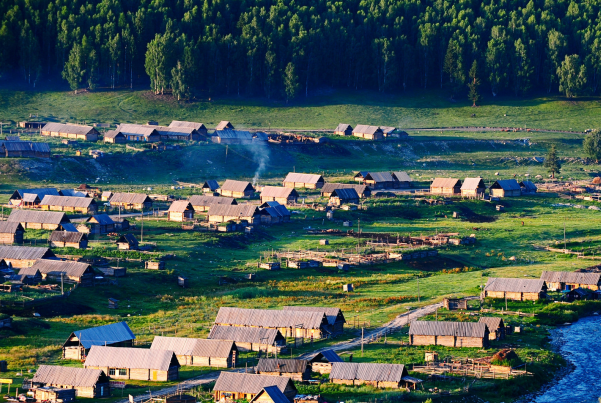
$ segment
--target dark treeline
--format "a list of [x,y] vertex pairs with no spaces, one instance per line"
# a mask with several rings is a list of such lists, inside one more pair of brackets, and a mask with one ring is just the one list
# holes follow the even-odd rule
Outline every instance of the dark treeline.
[[0,0],[0,68],[18,72],[21,78],[32,87],[42,78],[62,77],[74,88],[130,86],[135,81],[148,80],[155,93],[173,92],[176,97],[187,98],[202,90],[214,95],[223,94],[291,98],[321,87],[364,89],[390,92],[421,88],[443,88],[455,95],[467,96],[469,82],[481,82],[480,91],[520,95],[532,91],[561,92],[569,96],[598,93],[601,64],[601,2],[597,0],[583,1],[555,0],[460,0],[456,1],[374,0],[101,0]]

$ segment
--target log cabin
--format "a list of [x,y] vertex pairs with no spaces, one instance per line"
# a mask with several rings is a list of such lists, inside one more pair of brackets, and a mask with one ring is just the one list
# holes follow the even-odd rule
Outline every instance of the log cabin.
[[168,210],[168,221],[181,222],[190,221],[194,219],[194,213],[195,211],[190,202],[186,200],[180,200],[172,202],[172,203]]
[[174,352],[181,366],[197,366],[227,368],[236,368],[238,360],[238,349],[233,341],[228,341],[205,339],[191,338],[155,336],[150,348],[157,350],[169,350]]
[[236,205],[238,204],[234,198],[226,197],[205,196],[199,195],[194,195],[189,198],[190,203],[196,212],[204,212],[208,211],[211,205]]
[[182,127],[190,128],[194,129],[198,134],[202,136],[206,136],[207,134],[207,130],[206,126],[202,123],[193,122],[185,121],[172,121],[169,125],[170,128],[184,128]]
[[57,196],[45,195],[40,204],[40,209],[44,211],[60,211],[84,214],[95,214],[97,211],[97,205],[94,199],[90,197]]
[[127,139],[127,141],[141,142],[145,142],[152,143],[159,142],[161,137],[153,126],[132,124],[122,124],[117,127],[115,131],[123,134]]
[[489,189],[490,195],[493,197],[516,197],[521,196],[522,192],[521,188],[515,179],[511,179],[509,180],[498,180],[491,185]]
[[219,376],[213,389],[214,397],[215,401],[226,400],[250,400],[262,391],[264,387],[276,386],[288,399],[291,403],[298,392],[293,382],[289,377],[279,376],[273,376],[254,374],[228,372],[222,371]]
[[467,300],[463,298],[462,299],[456,298],[444,298],[443,301],[443,306],[448,310],[467,310],[468,308],[467,304]]
[[132,209],[139,210],[152,208],[153,203],[151,198],[146,194],[134,193],[116,193],[110,198],[110,203],[111,207],[121,207],[125,209]]
[[30,267],[20,269],[19,274],[27,274],[27,272],[35,269],[39,270],[42,275],[43,279],[53,279],[57,281],[61,281],[61,276],[63,280],[78,283],[82,286],[91,286],[94,282],[95,273],[90,264],[80,262],[43,259],[39,259]]
[[0,156],[1,155],[7,158],[51,158],[51,152],[49,143],[25,141],[2,141],[1,144]]
[[290,400],[279,390],[277,386],[266,386],[256,395],[248,403],[290,403]]
[[336,206],[340,206],[344,204],[359,204],[359,196],[354,188],[339,188],[334,190],[333,190],[329,198],[329,204]]
[[286,350],[286,338],[276,329],[260,328],[254,327],[226,326],[214,325],[211,329],[208,339],[223,340],[231,340],[235,343],[239,351],[261,351],[274,353]]
[[291,218],[291,214],[289,210],[283,205],[276,201],[267,201],[259,206],[259,213],[260,219],[262,224],[266,224],[268,225],[286,222],[290,222]]
[[0,221],[0,244],[4,244],[23,243],[25,231],[23,227],[20,223],[16,222]]
[[409,336],[410,345],[419,345],[423,346],[434,345],[439,345],[449,347],[471,347],[484,348],[488,346],[489,336],[489,331],[485,323],[463,322],[423,321],[414,321],[410,323]]
[[353,130],[353,136],[362,138],[370,140],[380,140],[384,139],[384,135],[381,129],[377,126],[361,125],[357,125]]
[[396,182],[394,185],[400,189],[408,188],[412,186],[412,179],[407,172],[403,171],[396,171],[391,173]]
[[275,201],[283,205],[293,204],[297,202],[299,195],[297,191],[293,188],[287,187],[265,186],[261,191],[260,195],[261,203],[264,203],[268,201]]
[[363,183],[368,186],[373,190],[376,189],[389,189],[398,188],[396,179],[394,178],[392,173],[388,172],[368,172],[363,179]]
[[289,172],[283,182],[283,187],[293,188],[297,188],[318,189],[322,188],[325,183],[324,179],[321,175],[313,174],[297,173]]
[[485,323],[489,331],[489,340],[496,341],[500,340],[505,338],[505,326],[502,318],[498,317],[479,317],[479,323]]
[[322,374],[330,374],[333,364],[337,362],[343,362],[343,361],[334,350],[327,349],[313,355],[309,360],[312,370],[312,372],[316,372]]
[[352,385],[370,385],[377,388],[390,388],[397,389],[403,387],[416,389],[414,387],[422,381],[415,378],[409,377],[406,367],[402,364],[366,363],[338,362],[334,362],[329,377],[330,382],[337,384]]
[[3,259],[6,263],[11,265],[13,268],[18,269],[32,266],[38,259],[56,259],[56,257],[52,251],[48,248],[41,247],[21,246],[0,246],[0,259]]
[[217,181],[215,180],[206,180],[201,188],[203,193],[214,193],[218,191],[220,187]]
[[545,297],[547,289],[547,286],[544,280],[512,278],[489,278],[483,292],[484,297],[514,300],[521,301],[531,300],[533,301],[541,299]]
[[119,250],[138,250],[139,248],[139,243],[135,236],[133,234],[129,233],[130,234],[124,234],[119,237],[116,242],[117,245]]
[[329,198],[332,192],[336,189],[348,188],[352,188],[356,191],[360,198],[366,198],[371,196],[371,190],[368,186],[364,185],[347,184],[337,183],[326,183],[321,189],[321,196]]
[[347,124],[339,123],[339,124],[334,131],[334,135],[351,136],[353,133],[353,129],[351,125]]
[[475,178],[465,178],[461,187],[461,196],[469,198],[482,198],[485,193],[486,187],[482,178],[477,177]]
[[125,144],[127,141],[127,136],[123,133],[119,131],[115,130],[110,130],[112,131],[107,131],[103,136],[103,140],[105,143],[120,144]]
[[101,195],[101,201],[105,201],[105,202],[109,201],[111,197],[112,197],[114,193],[110,191],[103,191]]
[[224,223],[229,221],[240,222],[245,221],[250,225],[257,225],[261,222],[259,210],[256,205],[247,204],[237,205],[231,205],[215,204],[210,206],[207,215],[208,221],[212,223]]
[[260,358],[255,370],[257,374],[264,375],[289,377],[294,381],[301,382],[309,380],[311,377],[311,368],[308,360],[296,359]]
[[524,180],[519,183],[519,185],[521,189],[522,194],[533,194],[537,192],[537,186],[532,182],[528,180]]
[[459,195],[461,192],[461,180],[453,178],[435,178],[430,187],[430,193],[434,195],[441,195],[448,196]]
[[[57,196],[61,195],[56,188],[42,188],[38,189],[21,189],[15,190],[9,199],[9,205],[24,207],[36,207],[46,195],[52,195]],[[38,200],[36,204],[31,204],[31,202],[23,202],[23,199],[27,193],[35,196],[34,200]]]
[[88,239],[86,234],[81,232],[59,231],[53,231],[50,236],[48,241],[51,247],[56,247],[60,248],[69,247],[77,249],[86,249],[88,245]]
[[579,288],[586,288],[595,291],[600,290],[601,282],[601,273],[574,272],[560,271],[543,271],[539,280],[544,280],[549,290],[554,291],[558,291],[571,290]]
[[70,223],[70,221],[66,214],[62,212],[39,211],[25,210],[12,210],[7,220],[9,222],[19,222],[24,229],[33,229],[56,230],[62,223]]
[[328,332],[331,337],[335,337],[342,334],[344,331],[344,327],[346,320],[340,308],[332,307],[322,307],[300,306],[284,306],[283,309],[285,311],[291,311],[314,312],[322,313],[326,315],[327,320],[328,324],[325,328],[325,331]]
[[48,123],[41,129],[40,134],[43,136],[56,137],[60,137],[81,140],[95,142],[98,140],[99,132],[94,127],[81,125],[54,123]]
[[103,234],[112,232],[116,230],[116,225],[112,218],[106,214],[97,214],[87,219],[81,224],[77,227],[78,231],[91,234]]
[[49,365],[40,365],[35,374],[31,382],[34,387],[49,387],[75,390],[75,396],[94,399],[99,398],[110,397],[110,385],[108,376],[102,370]]
[[90,349],[83,366],[84,368],[101,369],[112,379],[119,380],[168,381],[172,381],[178,379],[180,365],[173,351],[146,349],[127,347],[113,347],[93,345]]
[[222,196],[236,198],[250,198],[255,194],[255,189],[250,182],[245,181],[229,180],[228,178],[218,191]]

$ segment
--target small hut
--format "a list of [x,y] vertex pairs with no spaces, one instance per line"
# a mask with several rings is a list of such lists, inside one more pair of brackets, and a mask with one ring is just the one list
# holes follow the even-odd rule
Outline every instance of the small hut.
[[489,340],[500,340],[505,338],[505,325],[502,318],[498,317],[479,317],[479,323],[483,323],[487,325],[489,332]]
[[444,298],[443,301],[443,306],[448,310],[466,310],[468,309],[467,304],[467,300],[465,299],[448,298]]
[[249,198],[253,196],[255,192],[255,189],[250,182],[233,180],[228,179],[221,187],[219,191],[222,196],[236,198]]
[[309,360],[312,370],[312,372],[317,372],[321,374],[329,374],[331,371],[333,363],[342,362],[344,361],[332,350],[324,350],[312,356]]
[[482,178],[478,177],[476,178],[466,178],[461,186],[461,193],[462,197],[475,198],[479,198],[483,197],[485,193],[486,187]]
[[255,369],[256,373],[261,375],[282,376],[290,377],[293,381],[302,382],[311,379],[311,369],[309,361],[300,359],[278,359],[260,358],[258,364]]
[[329,199],[329,203],[336,206],[340,206],[344,204],[355,204],[359,203],[359,196],[356,191],[352,188],[339,188],[334,190],[331,194]]
[[352,136],[363,138],[370,140],[380,140],[384,139],[384,135],[382,130],[377,126],[361,125],[357,125],[353,130]]
[[520,186],[514,178],[509,180],[499,180],[493,183],[489,189],[491,196],[496,197],[517,197],[522,194],[522,190]]
[[462,185],[461,180],[453,178],[435,178],[430,187],[430,193],[434,195],[440,195],[451,196],[460,194]]
[[339,123],[339,124],[334,131],[334,135],[351,136],[353,133],[353,129],[351,125],[342,123]]
[[183,222],[193,220],[195,211],[193,207],[189,201],[185,200],[181,200],[173,202],[168,210],[168,221]]
[[139,245],[138,241],[134,235],[132,234],[125,234],[120,236],[116,243],[118,245],[118,249],[123,250],[135,250],[139,249]]
[[220,187],[217,181],[215,180],[206,180],[201,188],[203,193],[213,193],[218,191]]

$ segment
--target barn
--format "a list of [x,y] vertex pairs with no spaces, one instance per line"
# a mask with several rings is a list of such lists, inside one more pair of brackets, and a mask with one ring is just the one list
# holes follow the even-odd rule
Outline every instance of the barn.
[[547,289],[547,286],[544,280],[512,278],[494,278],[490,277],[488,280],[483,292],[483,297],[496,298],[506,298],[512,300],[524,301],[527,300],[538,300],[545,297]]
[[462,185],[461,180],[452,178],[435,178],[430,187],[430,193],[434,195],[441,195],[448,196],[459,195],[461,192],[461,187]]
[[85,214],[93,214],[97,212],[97,205],[94,199],[89,197],[58,196],[45,195],[40,204],[41,210],[60,211]]
[[250,400],[262,391],[264,387],[276,386],[288,399],[291,403],[298,392],[293,382],[289,377],[281,376],[280,377],[264,375],[244,373],[226,372],[224,371],[220,373],[213,389],[214,397],[215,401],[226,400]]
[[20,223],[16,222],[0,221],[0,244],[4,244],[23,243],[25,231],[23,227]]
[[284,222],[290,222],[291,218],[291,214],[289,210],[283,205],[276,201],[268,201],[259,206],[259,213],[260,219],[262,224],[276,224]]
[[202,366],[226,368],[234,368],[237,366],[238,354],[238,349],[233,341],[215,340],[208,339],[155,336],[150,348],[156,350],[169,350],[174,352],[181,366]]
[[219,191],[222,196],[236,198],[250,198],[255,194],[255,189],[250,182],[233,180],[227,179]]
[[487,348],[489,339],[489,331],[485,323],[465,322],[422,321],[414,321],[410,323],[409,336],[410,345],[419,345],[423,346],[434,345],[439,345],[449,347],[470,347]]
[[171,128],[184,128],[184,127],[193,129],[199,134],[203,136],[207,136],[207,130],[206,126],[202,123],[193,122],[185,121],[172,121],[169,126]]
[[111,379],[119,380],[124,379],[151,381],[172,381],[178,379],[180,365],[173,351],[146,349],[127,347],[114,347],[93,345],[90,349],[87,357],[84,363],[84,368],[102,369]]
[[397,188],[397,182],[393,176],[390,172],[368,172],[363,179],[363,183],[370,187],[371,190],[378,189],[390,189]]
[[498,317],[479,317],[479,323],[485,323],[489,331],[489,340],[500,340],[505,338],[505,326],[502,318]]
[[321,197],[330,197],[332,192],[336,189],[349,188],[355,189],[360,198],[366,198],[371,196],[371,190],[368,186],[364,185],[345,184],[339,183],[326,183],[321,189]]
[[48,248],[25,246],[0,246],[0,259],[4,260],[8,264],[15,268],[23,268],[32,266],[38,259],[56,259],[56,257],[52,251]]
[[293,204],[297,202],[299,195],[297,191],[293,188],[287,187],[265,186],[262,190],[260,194],[261,202],[264,203],[268,201],[276,201],[283,205]]
[[96,142],[98,138],[99,133],[94,127],[81,125],[54,123],[47,123],[41,130],[40,134],[43,136],[58,137],[62,137],[66,138]]
[[139,248],[139,243],[135,236],[132,234],[123,234],[117,239],[116,244],[118,245],[118,249],[121,250],[138,250]]
[[533,182],[526,180],[519,182],[519,185],[521,189],[522,194],[533,194],[537,192],[537,187]]
[[201,188],[203,193],[213,193],[217,192],[220,187],[217,181],[215,180],[206,180]]
[[392,175],[396,182],[394,186],[402,189],[404,188],[408,188],[412,186],[412,178],[404,171],[395,171],[397,172],[392,172]]
[[210,206],[215,205],[237,205],[235,198],[225,197],[206,196],[198,195],[194,195],[189,198],[190,203],[194,209],[195,212],[204,212],[209,210]]
[[69,247],[77,249],[86,249],[88,245],[88,239],[86,234],[81,232],[61,231],[53,231],[50,236],[48,241],[51,247],[56,247],[60,248]]
[[210,206],[207,215],[208,221],[214,223],[222,223],[230,221],[239,222],[245,221],[250,225],[257,225],[261,221],[259,209],[254,205],[249,204],[235,205],[214,204]]
[[125,209],[134,209],[139,210],[152,208],[152,200],[149,196],[145,194],[135,193],[116,193],[110,198],[110,203],[111,207],[121,207]]
[[[15,206],[28,207],[32,207],[37,206],[46,195],[53,195],[57,196],[61,195],[56,188],[42,188],[38,189],[18,189],[10,196],[9,200],[9,204]],[[31,204],[31,202],[23,202],[26,194],[34,195],[36,200],[40,200],[35,204]]]
[[343,361],[334,350],[327,349],[319,352],[313,355],[309,360],[309,362],[312,368],[312,372],[316,372],[322,374],[330,374],[333,364],[337,362],[343,362]]
[[4,142],[1,142],[2,152],[3,156],[9,158],[50,158],[51,154],[50,147],[48,143],[25,141],[8,141]]
[[109,233],[115,231],[116,229],[115,223],[111,217],[106,214],[97,214],[87,219],[81,224],[77,227],[79,231],[92,234],[100,234]]
[[9,222],[19,222],[24,229],[33,229],[56,230],[62,223],[70,223],[70,221],[66,215],[62,212],[39,211],[23,210],[12,210],[7,220]]
[[168,221],[183,222],[193,220],[195,211],[190,202],[186,200],[180,200],[172,202],[172,203],[168,210]]
[[289,311],[296,311],[313,312],[324,313],[326,316],[328,324],[325,328],[325,330],[331,337],[335,337],[342,334],[344,331],[344,325],[346,322],[345,318],[340,308],[332,307],[320,307],[298,306],[284,306],[282,310]]
[[112,130],[106,132],[103,137],[104,142],[107,143],[119,144],[123,144],[127,142],[127,136],[123,133],[116,130]]
[[[35,269],[39,270],[42,275],[43,279],[52,279],[60,281],[61,277],[66,281],[78,283],[82,286],[91,286],[94,282],[95,273],[91,265],[82,262],[55,260],[43,259],[38,259],[31,267],[22,269],[20,270],[31,270]],[[25,273],[20,271],[20,275]]]
[[300,188],[317,189],[322,188],[325,183],[324,178],[320,175],[314,174],[294,173],[292,172],[287,174],[287,175],[283,182],[283,187],[294,188]]
[[109,378],[102,370],[60,366],[48,365],[40,365],[31,381],[33,387],[48,387],[66,389],[74,389],[76,397],[93,398],[99,398],[110,397],[110,391]]
[[161,140],[166,141],[196,141],[200,140],[201,136],[193,127],[181,126],[168,127],[164,126],[154,126],[154,127],[160,136]]
[[333,190],[330,196],[329,200],[329,204],[336,206],[340,206],[344,204],[359,204],[359,196],[354,188],[339,188],[334,190]]
[[137,339],[125,321],[76,331],[72,332],[63,345],[63,359],[67,359],[80,360],[84,358],[91,347],[96,346],[129,347],[133,346],[134,340]]
[[232,340],[240,351],[257,351],[280,352],[286,349],[286,338],[276,329],[260,328],[254,327],[226,326],[214,325],[211,329],[208,339],[223,340]]
[[521,188],[515,179],[511,179],[509,180],[499,180],[495,182],[490,186],[489,190],[491,197],[516,197],[521,196],[522,192]]
[[362,138],[370,140],[380,140],[384,139],[384,135],[381,129],[377,126],[361,125],[357,125],[352,132],[353,136]]
[[265,375],[289,377],[294,381],[301,382],[309,380],[311,377],[311,368],[308,360],[298,359],[280,359],[260,358],[255,370],[257,374]]
[[415,378],[409,377],[406,367],[402,364],[368,363],[334,362],[329,377],[331,383],[349,385],[370,385],[379,388],[392,388],[397,389],[401,387],[412,388],[421,381]]
[[466,178],[461,186],[461,196],[469,198],[482,198],[485,193],[486,187],[482,178],[477,177],[475,178]]
[[545,282],[549,290],[554,291],[558,291],[571,290],[579,288],[584,288],[596,291],[600,289],[601,283],[601,273],[574,272],[560,271],[543,271],[540,278]]
[[150,143],[159,142],[161,137],[153,126],[132,124],[121,124],[114,130],[122,134],[126,137],[127,141],[142,142],[148,142]]
[[339,124],[334,131],[334,135],[351,136],[353,133],[353,129],[351,125],[347,124],[339,123]]

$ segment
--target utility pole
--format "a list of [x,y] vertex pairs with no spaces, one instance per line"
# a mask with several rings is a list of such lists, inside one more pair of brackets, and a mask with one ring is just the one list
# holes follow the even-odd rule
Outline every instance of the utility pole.
[[420,295],[419,281],[419,277],[417,278],[417,282],[418,298],[418,303],[420,303],[421,302]]
[[63,279],[64,273],[61,272],[61,294],[64,295],[64,286]]
[[363,354],[364,338],[364,327],[362,327],[362,331],[361,344],[361,355],[363,358]]
[[143,242],[143,213],[144,215],[143,211],[143,207],[142,206],[141,221],[141,241],[139,242]]
[[226,145],[225,161],[226,163],[227,161],[228,151],[228,147],[230,146]]
[[564,216],[564,254],[567,253],[567,249],[566,232],[566,220]]

